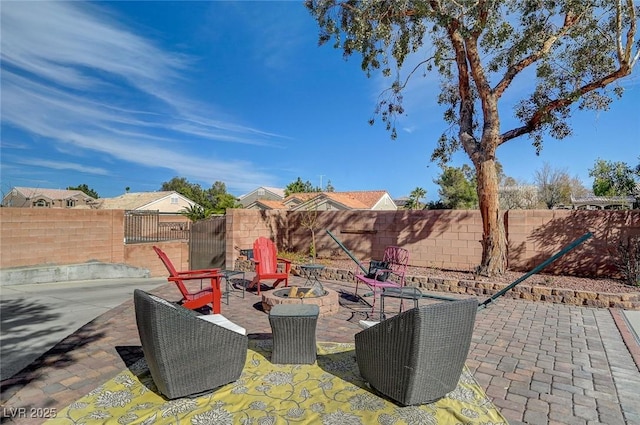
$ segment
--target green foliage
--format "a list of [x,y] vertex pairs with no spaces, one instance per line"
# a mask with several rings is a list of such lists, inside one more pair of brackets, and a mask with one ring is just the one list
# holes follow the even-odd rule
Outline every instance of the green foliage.
[[323,190],[319,187],[314,187],[310,181],[303,182],[299,176],[297,180],[291,183],[286,186],[284,192],[285,196],[288,196],[294,193],[303,193],[320,192]]
[[634,194],[636,186],[636,180],[639,174],[625,162],[615,162],[598,159],[593,168],[589,170],[589,176],[594,178],[593,185],[593,193],[598,196],[629,196]]
[[178,212],[181,214],[189,218],[193,222],[205,219],[213,215],[213,211],[210,209],[206,209],[198,205],[191,205]]
[[439,177],[434,182],[440,186],[438,193],[443,204],[450,209],[472,209],[478,207],[478,198],[475,186],[475,177],[470,174],[471,168],[466,164],[459,168],[447,166],[442,166],[443,170]]
[[67,187],[66,190],[79,190],[83,192],[87,195],[93,197],[94,199],[98,199],[99,197],[98,193],[93,189],[89,187],[85,184],[81,184],[81,185],[75,187],[71,186]]
[[199,184],[190,183],[185,177],[174,177],[168,182],[163,183],[160,190],[165,191],[175,191],[195,202],[202,207],[204,213],[209,212],[209,215],[214,214],[224,214],[228,208],[240,208],[241,205],[234,196],[226,192],[226,184],[217,180],[208,190],[203,190]]
[[332,185],[330,180],[328,180],[324,190],[326,192],[335,192],[335,189],[333,185]]
[[[334,40],[334,48],[341,49],[345,58],[355,55],[361,60],[361,68],[368,76],[377,71],[389,79],[388,89],[381,94],[375,111],[395,139],[397,117],[404,114],[403,93],[421,86],[408,86],[412,79],[435,74],[440,78],[440,87],[433,90],[433,95],[444,108],[444,128],[432,154],[432,160],[446,165],[454,152],[463,149],[483,179],[478,185],[487,194],[481,198],[484,224],[482,266],[482,274],[502,273],[506,268],[506,242],[501,219],[496,222],[491,218],[499,216],[497,175],[493,175],[497,148],[510,140],[525,136],[530,137],[537,153],[541,151],[543,140],[548,136],[561,140],[571,134],[569,120],[576,109],[607,110],[613,99],[622,95],[623,89],[616,83],[631,74],[638,59],[637,12],[634,2],[621,0],[507,1],[382,0],[378,1],[330,0],[306,0],[305,5],[319,25],[319,44]],[[473,201],[469,191],[460,186],[455,192],[464,196],[452,198],[452,202],[470,205]],[[514,122],[514,128],[501,129],[501,123]],[[508,119],[509,107],[515,120]]]
[[420,200],[426,196],[426,190],[420,187],[416,187],[409,195],[409,199],[406,205],[406,209],[417,210],[423,209],[425,205]]

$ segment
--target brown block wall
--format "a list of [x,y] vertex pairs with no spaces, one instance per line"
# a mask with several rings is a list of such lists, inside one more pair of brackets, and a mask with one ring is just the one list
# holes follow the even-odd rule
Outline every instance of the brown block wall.
[[469,270],[478,265],[481,257],[481,217],[478,211],[329,211],[303,212],[240,210],[230,210],[227,214],[227,264],[234,264],[239,252],[232,248],[250,249],[255,239],[261,235],[276,241],[279,250],[308,253],[310,247],[311,231],[302,225],[306,215],[317,213],[316,226],[316,248],[318,257],[349,257],[325,230],[330,230],[355,257],[362,261],[367,261],[373,258],[381,258],[385,247],[395,245],[407,248],[410,252],[410,263],[415,266],[438,267],[459,270]]
[[[153,278],[169,275],[152,248],[152,243],[124,245],[124,210],[79,210],[57,209],[15,208],[0,208],[0,268],[6,268],[26,266],[79,264],[91,261],[129,265],[149,269]],[[188,243],[184,241],[158,242],[159,247],[165,251],[178,270],[185,270],[189,268],[188,256],[189,252]]]
[[90,261],[98,261],[112,263],[123,263],[124,259],[123,227],[124,221],[123,210],[75,210],[71,212],[65,209],[1,208],[0,209],[0,268],[24,266],[84,263]]
[[153,245],[157,246],[165,252],[178,272],[179,271],[190,269],[189,260],[189,247],[188,242],[182,241],[171,241],[169,242],[163,242],[136,244],[130,244],[125,246],[125,253],[124,262],[130,266],[146,268],[150,271],[151,277],[168,277],[169,273],[162,262],[153,249]]
[[[429,211],[317,211],[316,240],[319,257],[348,257],[327,233],[327,228],[361,261],[381,258],[385,246],[396,245],[409,249],[411,265],[467,271],[472,270],[481,262],[482,220],[478,211],[433,210]],[[152,249],[153,243],[124,245],[124,210],[91,210],[0,208],[0,268],[27,266],[76,264],[91,261],[126,264],[149,269],[154,277],[168,274]],[[640,233],[640,211],[513,210],[505,212],[505,225],[509,250],[508,254],[509,270],[528,271],[588,231],[594,234],[592,238],[548,267],[543,272],[584,276],[616,276],[615,255],[621,240]],[[226,223],[226,265],[231,268],[242,249],[251,249],[256,238],[264,236],[274,240],[279,250],[308,253],[311,239],[310,230],[301,225],[305,212],[265,211],[234,209],[228,211]],[[156,242],[167,254],[178,270],[189,270],[189,250],[187,241]]]
[[528,271],[588,232],[594,234],[591,238],[544,269],[544,273],[597,277],[618,276],[618,272],[615,266],[617,252],[620,242],[630,236],[640,234],[640,211],[636,210],[617,211],[553,210],[511,210],[506,213],[505,219],[509,249],[509,269],[519,271]]

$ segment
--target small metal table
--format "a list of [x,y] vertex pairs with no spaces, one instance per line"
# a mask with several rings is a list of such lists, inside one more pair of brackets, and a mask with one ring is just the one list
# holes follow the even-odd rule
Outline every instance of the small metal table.
[[320,283],[318,276],[321,271],[325,269],[325,266],[320,264],[304,264],[299,266],[303,275],[307,278],[303,286],[313,286],[313,283],[316,282]]
[[235,292],[236,289],[230,281],[230,277],[242,274],[243,285],[242,286],[242,298],[246,297],[245,296],[245,272],[236,270],[221,270],[220,273],[225,281],[225,292],[222,294],[226,296],[226,302],[229,306],[229,292]]
[[392,287],[388,288],[384,288],[383,292],[380,295],[380,321],[385,320],[384,305],[385,298],[395,298],[403,300],[405,299],[409,299],[414,301],[414,308],[417,308],[419,300],[422,298],[422,293],[417,287],[407,286],[396,288]]

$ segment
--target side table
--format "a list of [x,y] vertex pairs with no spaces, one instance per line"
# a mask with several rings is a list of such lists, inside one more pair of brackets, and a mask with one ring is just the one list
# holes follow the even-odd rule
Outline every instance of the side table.
[[320,283],[318,277],[321,271],[325,269],[325,266],[320,264],[304,264],[299,266],[303,275],[307,278],[303,286],[313,286],[313,283],[316,282]]
[[242,288],[242,298],[246,297],[245,296],[245,287],[244,283],[245,279],[245,272],[236,270],[221,270],[220,273],[222,277],[225,281],[225,290],[224,294],[226,297],[226,302],[229,306],[229,292],[235,292],[236,288],[230,283],[230,277],[242,274],[243,285]]
[[269,321],[272,329],[273,339],[273,346],[271,362],[275,364],[313,364],[316,360],[316,326],[319,313],[319,306],[308,304],[278,304],[273,306],[269,312]]
[[380,321],[385,320],[384,306],[384,302],[385,298],[397,298],[402,300],[407,299],[414,301],[414,308],[418,308],[418,302],[422,297],[422,293],[417,287],[406,286],[397,288],[395,287],[384,288],[384,289],[380,296]]

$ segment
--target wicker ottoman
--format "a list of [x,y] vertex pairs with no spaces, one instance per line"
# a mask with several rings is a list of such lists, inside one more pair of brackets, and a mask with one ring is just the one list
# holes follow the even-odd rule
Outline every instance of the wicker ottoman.
[[273,348],[271,362],[277,364],[313,364],[316,360],[316,326],[319,310],[318,305],[298,304],[279,304],[272,307],[269,313],[269,321],[272,329],[273,339]]

